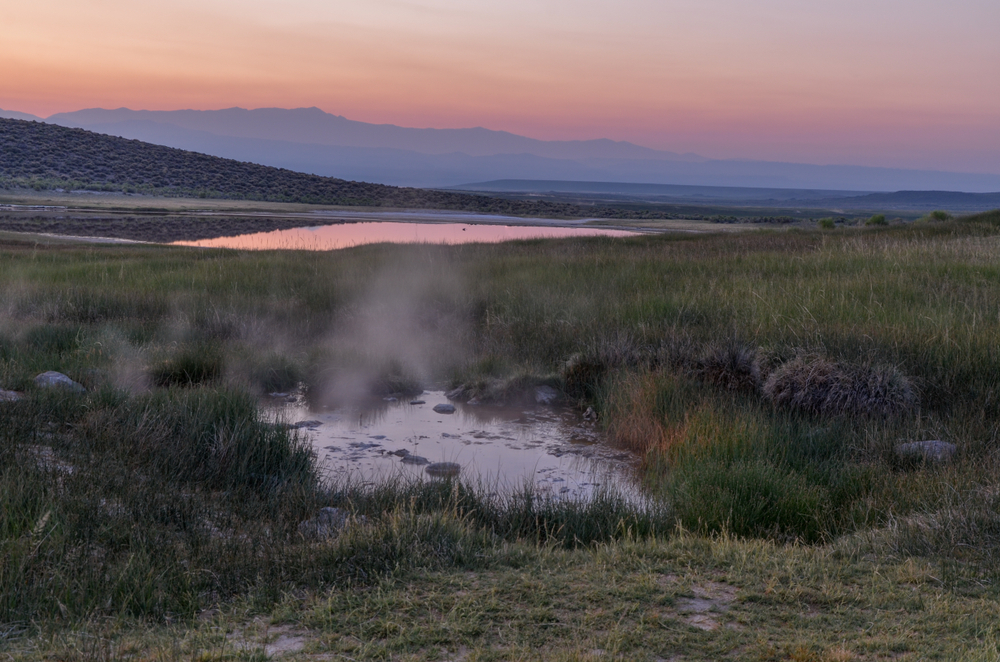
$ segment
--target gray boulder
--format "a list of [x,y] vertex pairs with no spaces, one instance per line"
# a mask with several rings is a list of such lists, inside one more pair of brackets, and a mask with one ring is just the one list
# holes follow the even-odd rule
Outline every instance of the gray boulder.
[[7,402],[17,402],[22,398],[21,394],[13,391],[9,391],[0,389],[0,403]]
[[900,459],[909,460],[921,460],[935,462],[947,462],[953,457],[957,449],[957,445],[939,440],[930,440],[926,441],[917,441],[898,444],[895,448],[895,452]]
[[402,464],[419,465],[425,465],[429,464],[429,460],[421,456],[409,454],[403,456],[401,460]]
[[455,406],[450,404],[438,404],[433,407],[433,411],[440,414],[453,414],[456,410]]
[[61,373],[53,371],[48,371],[35,376],[34,383],[41,388],[62,388],[81,393],[86,392],[85,387],[69,378],[69,377]]
[[323,507],[315,518],[301,522],[298,527],[298,531],[304,538],[312,540],[322,540],[335,537],[345,528],[348,522],[348,511],[333,507]]

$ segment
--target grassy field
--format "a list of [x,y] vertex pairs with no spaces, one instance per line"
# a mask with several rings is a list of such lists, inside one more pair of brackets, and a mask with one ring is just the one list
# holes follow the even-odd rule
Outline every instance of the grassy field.
[[[902,226],[542,241],[444,247],[376,245],[329,253],[207,251],[147,246],[82,246],[6,239],[0,248],[0,388],[24,393],[19,402],[0,403],[0,651],[16,659],[263,659],[270,654],[321,659],[795,659],[996,659],[998,652],[1000,320],[1000,214]],[[302,384],[316,403],[346,388],[383,393],[414,385],[466,386],[469,392],[505,398],[534,383],[557,384],[579,406],[593,406],[613,441],[641,454],[652,503],[643,509],[607,493],[587,503],[553,503],[525,493],[496,497],[468,485],[434,482],[416,486],[319,485],[310,450],[296,432],[273,426],[258,415],[256,396]],[[303,538],[297,526],[325,505],[347,509],[353,521],[332,543]],[[897,443],[932,439],[957,445],[951,463],[908,461],[896,456]],[[45,369],[62,371],[88,388],[83,394],[35,388],[32,379]]]

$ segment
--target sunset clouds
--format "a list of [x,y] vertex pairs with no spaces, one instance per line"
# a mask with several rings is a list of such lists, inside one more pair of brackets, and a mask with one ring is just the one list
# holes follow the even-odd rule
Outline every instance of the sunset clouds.
[[660,148],[726,158],[759,158],[1000,172],[1000,2],[967,0],[945,3],[922,0],[816,1],[661,0],[575,1],[340,0],[178,0],[168,3],[115,0],[35,0],[0,6],[0,108],[43,114],[95,106],[157,109],[314,106],[358,120],[414,126],[460,127],[481,125],[542,138],[616,138]]

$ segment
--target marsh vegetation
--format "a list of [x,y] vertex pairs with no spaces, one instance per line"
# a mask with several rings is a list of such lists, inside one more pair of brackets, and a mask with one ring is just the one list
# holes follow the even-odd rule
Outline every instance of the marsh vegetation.
[[[223,659],[251,655],[200,633],[208,609],[242,623],[259,613],[321,633],[312,651],[364,659],[453,658],[461,648],[473,659],[654,658],[672,650],[703,659],[736,650],[759,659],[838,659],[964,655],[988,659],[999,643],[994,624],[1000,541],[1000,409],[1000,216],[995,213],[918,225],[735,234],[596,238],[450,246],[373,245],[329,253],[253,252],[130,246],[85,247],[6,242],[0,262],[0,388],[23,394],[17,402],[0,402],[0,613],[6,650],[19,655],[108,659],[129,650]],[[411,484],[323,484],[303,437],[262,417],[257,398],[268,392],[299,388],[315,403],[360,394],[406,392],[432,384],[461,389],[462,397],[509,399],[538,384],[556,387],[581,409],[592,408],[613,442],[640,455],[650,504],[642,508],[608,491],[584,502],[544,499],[527,489],[498,495],[455,479]],[[348,512],[348,526],[333,540],[303,537],[299,525],[326,506]],[[958,449],[949,462],[899,457],[899,443],[942,439]],[[57,369],[87,387],[86,394],[38,388],[33,377]],[[103,645],[86,648],[79,632],[104,631]],[[839,627],[862,632],[848,641],[831,634]],[[422,595],[427,612],[406,601],[409,591]]]

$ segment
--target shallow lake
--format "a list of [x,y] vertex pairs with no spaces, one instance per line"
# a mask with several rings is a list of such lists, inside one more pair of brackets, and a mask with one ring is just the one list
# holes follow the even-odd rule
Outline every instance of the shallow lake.
[[[367,405],[312,411],[302,404],[274,404],[276,413],[282,420],[299,427],[313,445],[324,473],[332,479],[345,478],[366,482],[400,479],[434,479],[435,467],[445,463],[464,480],[481,484],[490,491],[510,491],[530,482],[538,493],[571,498],[585,497],[603,486],[625,493],[637,493],[637,456],[608,446],[598,426],[573,409],[553,406],[499,407],[449,402],[442,391],[428,391],[416,397],[373,401]],[[435,405],[454,405],[454,413],[437,413]]]
[[287,249],[292,250],[331,250],[373,243],[417,243],[454,244],[478,242],[492,243],[520,239],[573,237],[580,236],[609,236],[614,237],[635,236],[637,232],[572,225],[510,225],[493,223],[364,221],[366,222],[345,222],[334,224],[191,241],[174,242],[178,245],[255,250]]

